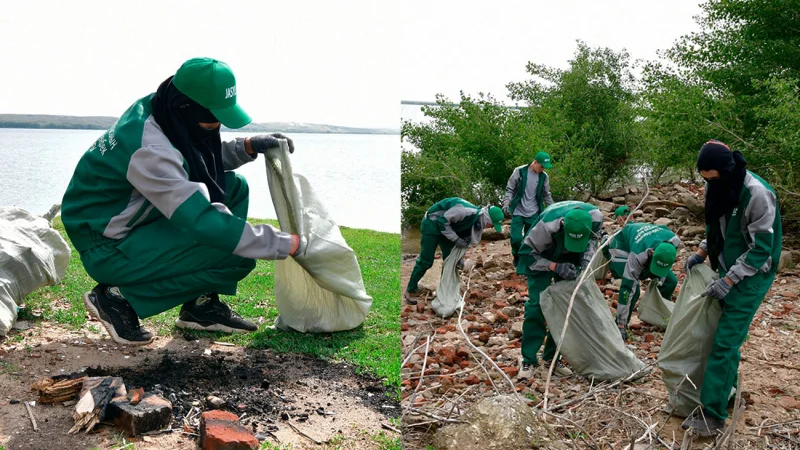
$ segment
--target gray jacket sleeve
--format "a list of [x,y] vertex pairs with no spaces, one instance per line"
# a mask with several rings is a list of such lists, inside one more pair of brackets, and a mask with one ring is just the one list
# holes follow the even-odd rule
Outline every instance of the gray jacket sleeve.
[[236,138],[234,141],[223,141],[221,150],[224,170],[234,170],[243,165],[256,159],[257,154],[252,157],[246,152],[244,142],[246,138]]
[[548,222],[540,221],[534,226],[525,238],[523,243],[531,248],[531,255],[535,262],[529,265],[529,269],[535,271],[550,271],[549,267],[552,262],[542,256],[542,253],[554,245],[554,240],[553,236],[559,231],[561,224],[560,220]]
[[505,206],[509,205],[511,200],[513,199],[516,194],[516,190],[518,189],[521,178],[519,174],[519,169],[515,168],[513,171],[511,176],[508,181],[506,188],[506,193],[503,201],[503,205]]
[[736,284],[746,277],[752,276],[760,270],[768,271],[776,261],[772,261],[771,257],[773,249],[773,239],[774,231],[772,227],[776,217],[776,196],[766,188],[753,191],[751,199],[745,210],[743,219],[746,224],[746,231],[748,235],[748,250],[739,257],[736,262],[728,271],[726,275]]
[[542,199],[546,208],[554,203],[551,193],[550,189],[549,176],[545,180],[544,185],[542,191]]
[[473,209],[464,207],[463,205],[457,205],[447,210],[439,220],[441,232],[446,238],[453,242],[459,239],[459,237],[452,227],[452,223],[461,221],[479,212]]

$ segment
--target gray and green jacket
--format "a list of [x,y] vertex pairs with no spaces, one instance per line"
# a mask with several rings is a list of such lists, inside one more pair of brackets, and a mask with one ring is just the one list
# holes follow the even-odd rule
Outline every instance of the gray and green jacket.
[[529,169],[530,165],[526,164],[515,168],[507,184],[503,204],[508,206],[509,212],[513,215],[527,217],[532,217],[554,203],[550,190],[549,177],[545,172],[538,174],[534,173]]
[[[258,259],[285,259],[291,249],[291,236],[267,225],[252,226],[244,220],[233,215],[223,203],[210,203],[206,185],[189,180],[188,166],[182,155],[170,142],[152,116],[151,94],[135,102],[106,133],[101,136],[80,159],[63,198],[62,218],[66,231],[76,248],[82,252],[95,247],[120,243],[135,228],[162,218],[168,219],[176,228],[190,237],[199,244],[219,249],[245,258]],[[227,170],[232,170],[254,159],[245,152],[243,138],[222,144],[223,167]]]
[[650,258],[650,250],[653,250],[662,243],[670,243],[677,249],[680,245],[680,238],[665,226],[642,223],[628,223],[619,233],[614,236],[607,249],[606,255],[612,263],[624,263],[624,269],[622,274],[616,273],[614,269],[615,265],[611,264],[613,276],[622,278],[619,299],[619,305],[627,305],[630,294],[639,283],[639,280],[653,278],[649,270],[648,262]]
[[[539,271],[549,271],[549,265],[553,262],[570,262],[583,268],[587,268],[598,246],[598,240],[603,224],[603,216],[601,211],[594,205],[578,201],[564,201],[555,203],[545,209],[539,216],[538,220],[528,234],[524,238],[519,252],[520,258],[517,268],[517,272],[523,274]],[[582,209],[588,212],[592,218],[592,234],[585,252],[581,255],[567,252],[564,246],[564,235],[562,219],[572,209]]]
[[428,210],[423,221],[421,231],[425,234],[441,234],[454,243],[458,238],[464,238],[473,243],[480,242],[484,228],[491,219],[488,213],[488,208],[480,208],[460,198],[452,197],[439,201]]
[[[724,239],[724,246],[720,249],[712,249],[706,240],[702,241],[700,247],[708,252],[712,259],[712,267],[719,266],[734,283],[757,273],[776,273],[782,247],[782,232],[780,212],[777,207],[777,198],[774,189],[757,175],[748,171],[745,177],[738,206],[734,209],[729,217],[720,217],[719,228]],[[707,236],[711,229],[707,224],[706,230]]]

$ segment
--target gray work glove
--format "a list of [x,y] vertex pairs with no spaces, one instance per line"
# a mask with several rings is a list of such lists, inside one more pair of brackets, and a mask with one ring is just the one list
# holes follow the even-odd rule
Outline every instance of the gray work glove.
[[554,271],[557,275],[566,280],[573,280],[577,278],[577,269],[574,264],[570,263],[557,263]]
[[666,277],[662,277],[657,279],[660,281],[658,281],[657,286],[662,288],[666,280]]
[[704,262],[706,258],[702,256],[697,253],[694,253],[687,259],[684,265],[684,272],[689,272],[694,265],[700,264]]
[[502,207],[502,209],[504,213],[506,216],[510,216],[510,211],[509,206],[508,204],[504,204]]
[[283,139],[287,141],[290,153],[294,153],[294,148],[293,141],[289,138],[280,133],[270,133],[272,134],[259,135],[251,137],[250,140],[253,151],[257,153],[265,153],[270,149],[280,147],[279,139]]
[[467,248],[470,242],[463,238],[458,238],[454,243],[455,246],[459,248]]
[[711,297],[721,300],[728,294],[732,286],[727,283],[724,278],[722,278],[710,284],[703,293],[702,296]]

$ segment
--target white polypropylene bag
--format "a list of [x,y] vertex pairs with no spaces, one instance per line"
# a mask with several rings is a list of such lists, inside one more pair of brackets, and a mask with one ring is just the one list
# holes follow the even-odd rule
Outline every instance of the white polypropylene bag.
[[457,271],[457,267],[458,261],[462,259],[466,252],[466,248],[454,247],[444,262],[443,270],[440,282],[436,292],[436,298],[432,301],[431,305],[435,312],[443,318],[451,316],[460,306],[462,299],[460,288],[460,278]]
[[371,307],[372,297],[366,293],[359,265],[354,252],[346,243],[336,223],[332,220],[320,198],[316,196],[306,178],[298,174],[293,174],[286,142],[281,139],[281,148],[269,150],[266,156],[266,169],[271,196],[282,231],[293,233],[305,238],[307,244],[305,255],[275,261],[274,291],[279,313],[274,325],[283,330],[293,329],[302,332],[330,332],[354,329],[364,321]]
[[[588,278],[581,286],[575,297],[568,328],[561,346],[561,352],[575,372],[585,377],[600,380],[615,380],[625,378],[644,368],[645,364],[636,357],[625,345],[603,295],[593,279]],[[551,334],[558,345],[562,332],[571,295],[579,281],[559,281],[543,291],[540,297],[541,308]]]
[[605,257],[601,251],[597,251],[590,264],[586,270],[593,274],[594,280],[605,280],[610,266],[609,260]]
[[666,412],[682,417],[688,417],[700,404],[700,397],[707,360],[713,346],[715,333],[721,313],[721,308],[718,299],[705,297],[701,295],[709,284],[718,279],[713,270],[705,264],[699,264],[694,266],[685,278],[676,301],[675,307],[664,337],[658,359],[658,365],[662,372],[662,377],[669,394],[669,402]]
[[53,229],[47,219],[33,215],[27,211],[14,207],[1,207],[0,212],[0,336],[5,336],[16,320],[18,307],[27,295],[40,287],[57,284],[61,281],[69,262],[70,254],[70,247],[57,231]]
[[638,310],[638,316],[640,320],[647,323],[660,328],[665,329],[670,321],[675,304],[670,301],[663,299],[658,289],[658,281],[654,279],[650,281],[645,294],[639,303]]

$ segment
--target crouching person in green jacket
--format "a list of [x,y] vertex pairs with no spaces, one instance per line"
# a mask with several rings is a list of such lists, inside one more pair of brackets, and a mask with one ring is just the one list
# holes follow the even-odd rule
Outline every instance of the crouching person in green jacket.
[[430,207],[421,223],[421,249],[404,294],[407,304],[417,304],[418,283],[427,271],[432,267],[437,246],[441,248],[443,260],[448,257],[454,246],[464,248],[480,242],[483,229],[493,226],[498,232],[502,232],[503,211],[497,206],[480,208],[460,198],[455,197],[442,200]]
[[[548,368],[555,355],[556,345],[548,329],[539,303],[541,293],[555,281],[576,279],[580,270],[587,267],[597,249],[599,237],[602,230],[603,216],[600,210],[593,205],[577,201],[556,202],[544,210],[536,223],[525,238],[520,248],[520,257],[516,272],[527,276],[529,298],[525,304],[524,318],[521,342],[522,361],[518,378],[523,379],[533,378],[535,368],[539,366],[537,354],[544,341],[543,357],[544,366]],[[558,360],[554,372],[557,376],[568,376],[573,373]]]
[[157,91],[136,101],[105,134],[98,139],[80,159],[63,198],[62,218],[67,234],[78,251],[86,271],[99,284],[83,298],[89,312],[102,323],[115,342],[127,345],[142,345],[153,341],[153,335],[140,326],[139,320],[182,305],[177,326],[191,329],[236,332],[254,331],[258,327],[240,316],[219,300],[219,294],[235,295],[238,282],[255,269],[256,259],[281,259],[304,252],[305,243],[295,236],[266,225],[253,226],[246,222],[249,198],[247,180],[231,171],[256,158],[257,154],[279,146],[284,136],[277,134],[220,142],[220,123],[231,128],[240,128],[252,121],[237,103],[235,78],[228,65],[205,57],[186,61],[173,76],[162,82]]
[[720,279],[709,285],[703,295],[719,299],[722,311],[715,334],[713,346],[707,361],[701,393],[702,410],[698,410],[682,423],[684,429],[694,428],[702,436],[712,436],[722,431],[728,414],[726,410],[732,388],[736,386],[741,347],[745,340],[755,314],[775,278],[782,246],[781,220],[775,190],[762,179],[746,169],[746,161],[740,152],[731,150],[720,141],[709,141],[701,148],[696,166],[706,182],[705,206],[706,236],[697,253],[688,258],[684,267],[686,271],[710,257],[711,267],[719,272]]
[[667,300],[671,298],[677,286],[677,278],[671,270],[677,255],[677,249],[680,245],[680,239],[665,226],[642,223],[629,223],[615,236],[607,247],[603,248],[604,255],[610,262],[610,270],[613,277],[622,279],[618,299],[616,319],[623,341],[627,340],[627,327],[640,294],[640,280],[650,279],[658,283],[660,295]]

